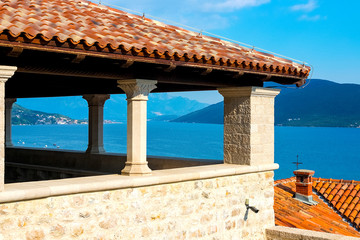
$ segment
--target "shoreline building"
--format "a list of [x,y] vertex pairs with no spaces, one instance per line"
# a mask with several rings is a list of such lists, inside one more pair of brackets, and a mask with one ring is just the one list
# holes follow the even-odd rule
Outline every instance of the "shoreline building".
[[[280,90],[263,88],[263,82],[270,81],[285,84],[303,85],[310,72],[310,67],[286,59],[153,20],[82,0],[44,0],[40,1],[24,0],[3,0],[0,4],[0,107],[1,111],[0,174],[0,239],[187,239],[191,238],[238,239],[300,239],[309,233],[275,228],[273,171],[279,167],[274,162],[274,99]],[[197,91],[218,90],[224,97],[224,158],[221,163],[212,164],[186,159],[146,157],[146,111],[147,97],[152,92]],[[11,146],[11,108],[17,98],[46,97],[52,96],[83,96],[89,107],[88,149],[84,152],[56,150],[52,151]],[[110,94],[127,94],[127,155],[106,154],[103,144],[103,107]],[[4,178],[15,179],[22,182],[4,184]],[[32,178],[36,178],[44,181],[25,181]],[[274,235],[267,235],[269,231],[279,233]]]

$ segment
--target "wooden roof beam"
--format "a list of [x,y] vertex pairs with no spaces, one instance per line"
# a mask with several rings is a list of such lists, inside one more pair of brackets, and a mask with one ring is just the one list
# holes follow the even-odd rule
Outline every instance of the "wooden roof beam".
[[170,64],[166,67],[165,67],[162,69],[166,72],[171,72],[175,70],[177,66],[173,63],[171,61]]
[[123,64],[122,63],[121,68],[125,68],[124,69],[131,67],[134,63],[134,60],[130,59],[129,60],[125,60]]
[[211,73],[213,70],[212,68],[207,68],[200,73],[202,74],[200,75],[205,76]]
[[16,46],[12,47],[12,48],[7,55],[7,56],[12,57],[19,57],[23,51],[23,48],[21,47]]
[[81,63],[84,59],[85,61],[86,55],[82,54],[76,54],[75,58],[72,60],[72,63]]

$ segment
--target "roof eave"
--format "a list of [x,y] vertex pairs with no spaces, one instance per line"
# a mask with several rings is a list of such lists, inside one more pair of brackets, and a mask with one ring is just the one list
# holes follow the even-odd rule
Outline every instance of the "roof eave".
[[221,63],[203,59],[196,61],[182,58],[170,57],[167,58],[135,53],[133,54],[123,54],[120,49],[103,48],[84,46],[81,44],[74,45],[73,42],[63,43],[59,44],[55,39],[46,42],[42,41],[40,36],[36,39],[28,39],[24,36],[19,36],[15,38],[11,36],[7,32],[3,32],[0,36],[0,47],[19,48],[36,51],[42,51],[63,53],[81,56],[87,56],[119,60],[128,61],[147,63],[163,65],[168,65],[174,67],[180,66],[184,67],[205,69],[205,71],[216,70],[227,72],[232,72],[240,74],[252,74],[260,76],[264,76],[264,81],[271,81],[276,78],[281,80],[274,81],[283,84],[295,84],[299,86],[303,85],[310,72],[310,67],[306,66],[299,70],[297,67],[289,68],[282,68],[270,66],[266,68],[262,67],[257,64],[251,62],[247,64],[234,61],[233,63],[225,62]]

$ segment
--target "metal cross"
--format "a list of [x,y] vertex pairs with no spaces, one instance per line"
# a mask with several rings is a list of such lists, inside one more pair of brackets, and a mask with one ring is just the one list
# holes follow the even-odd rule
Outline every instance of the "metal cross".
[[298,157],[299,159],[299,155],[297,155],[297,161],[296,162],[291,162],[294,164],[296,164],[297,168],[298,171],[298,167],[300,164],[304,164],[303,163],[298,161],[299,160]]

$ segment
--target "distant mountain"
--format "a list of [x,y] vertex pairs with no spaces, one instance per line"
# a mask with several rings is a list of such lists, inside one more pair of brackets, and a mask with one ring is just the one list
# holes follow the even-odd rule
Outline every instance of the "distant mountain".
[[[277,87],[281,87],[281,93],[276,97],[275,106],[275,124],[286,126],[311,126],[334,127],[360,127],[360,85],[356,84],[341,84],[325,80],[313,79],[307,87],[303,88],[284,88],[276,84],[267,84]],[[174,120],[176,122],[186,122],[209,123],[223,124],[223,102],[221,102],[191,113]]]
[[180,116],[176,115],[163,115],[155,117],[154,117],[147,120],[154,121],[170,121],[178,118]]
[[15,125],[37,125],[60,124],[79,124],[86,123],[85,121],[77,120],[72,119],[66,116],[59,114],[57,114],[47,113],[39,111],[34,111],[23,107],[17,104],[14,104],[12,111],[12,124]]
[[208,123],[223,124],[223,118],[224,106],[223,102],[219,102],[219,103],[214,104],[197,111],[188,114],[180,117],[174,120],[171,121],[175,122],[179,122],[198,123]]
[[[154,93],[149,95],[148,107],[148,119],[165,119],[167,120],[175,118],[203,108],[210,104],[201,103],[197,101],[182,97],[174,97],[170,96],[166,93]],[[19,98],[17,103],[27,108],[45,112],[55,112],[60,113],[75,119],[88,119],[88,111],[87,102],[80,96],[75,96],[73,97],[36,98],[20,99]],[[127,104],[125,94],[113,94],[110,99],[106,101],[104,108],[104,120],[121,121],[126,120]]]
[[324,80],[312,80],[308,86],[302,89],[285,89],[276,99],[276,103],[275,120],[278,125],[291,126],[313,126],[336,127],[356,127],[360,126],[360,85],[356,84],[341,84]]

